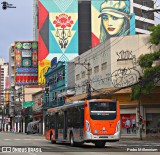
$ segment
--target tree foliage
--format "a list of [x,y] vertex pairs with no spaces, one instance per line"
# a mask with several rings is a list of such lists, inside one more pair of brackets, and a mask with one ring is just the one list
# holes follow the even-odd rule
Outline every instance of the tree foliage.
[[[132,87],[132,91],[131,98],[132,100],[139,99],[141,93],[142,94],[148,94],[155,88],[156,84],[157,78],[160,78],[156,75],[160,74],[160,66],[152,66],[155,60],[160,60],[160,50],[158,51],[153,52],[155,53],[144,54],[146,55],[141,55],[138,59],[138,63],[140,66],[144,71],[144,72],[138,84]],[[152,32],[150,36],[150,41],[151,43],[156,45],[160,44],[160,25],[155,26],[151,27],[148,29]]]
[[151,34],[150,42],[153,44],[158,45],[160,42],[160,24],[159,24],[156,26],[149,27],[149,29],[152,33]]

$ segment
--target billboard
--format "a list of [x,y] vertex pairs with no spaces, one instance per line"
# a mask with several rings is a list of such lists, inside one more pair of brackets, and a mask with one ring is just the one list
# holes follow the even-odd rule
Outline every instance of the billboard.
[[93,47],[103,42],[111,37],[118,36],[132,35],[135,34],[135,14],[131,13],[130,8],[130,0],[100,0],[98,1],[91,1],[91,15],[92,43],[92,47]]
[[[38,4],[39,14],[38,18],[39,17],[38,21],[39,25],[39,41],[38,58],[39,64],[40,62],[45,60],[50,61],[55,57],[57,57],[57,61],[68,61],[78,56],[78,1],[72,0],[60,0],[39,0]],[[41,77],[44,72],[44,71],[39,68],[38,73]],[[42,82],[39,78],[38,80],[40,84]]]
[[17,41],[16,40],[14,49],[15,53],[15,84],[18,85],[37,85],[38,83],[38,45],[36,41]]

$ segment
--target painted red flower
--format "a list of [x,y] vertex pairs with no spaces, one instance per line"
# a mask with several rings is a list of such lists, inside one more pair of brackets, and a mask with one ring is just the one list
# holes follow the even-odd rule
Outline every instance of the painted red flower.
[[71,21],[71,16],[69,16],[65,14],[61,14],[58,16],[56,16],[56,20],[53,21],[53,25],[54,23],[56,27],[66,28],[67,27],[72,27],[70,26],[74,23],[72,19]]

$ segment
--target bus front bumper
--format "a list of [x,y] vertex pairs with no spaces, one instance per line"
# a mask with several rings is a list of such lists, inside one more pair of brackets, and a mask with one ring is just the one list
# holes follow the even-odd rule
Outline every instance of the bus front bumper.
[[89,132],[85,132],[85,140],[89,141],[87,140],[94,140],[92,141],[97,140],[113,141],[118,141],[120,138],[120,132],[117,132],[113,135],[95,135]]

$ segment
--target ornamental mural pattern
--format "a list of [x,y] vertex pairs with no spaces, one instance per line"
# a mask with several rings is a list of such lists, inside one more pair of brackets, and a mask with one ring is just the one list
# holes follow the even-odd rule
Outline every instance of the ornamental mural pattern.
[[[39,39],[38,46],[38,58],[39,64],[44,64],[43,67],[38,68],[38,79],[39,83],[44,83],[45,81],[44,75],[49,67],[48,62],[52,60],[55,57],[57,57],[57,61],[61,61],[66,62],[73,59],[77,56],[78,56],[78,48],[79,50],[78,43],[78,1],[72,0],[40,0],[38,2],[38,13],[39,13],[38,17],[39,36],[38,41]],[[43,63],[47,61],[46,65]]]
[[25,41],[17,41],[19,42],[15,42],[15,48],[14,46],[15,54],[15,75],[16,73],[15,80],[15,85],[34,85],[38,84],[38,46],[37,42],[35,42],[29,41],[31,42]]

